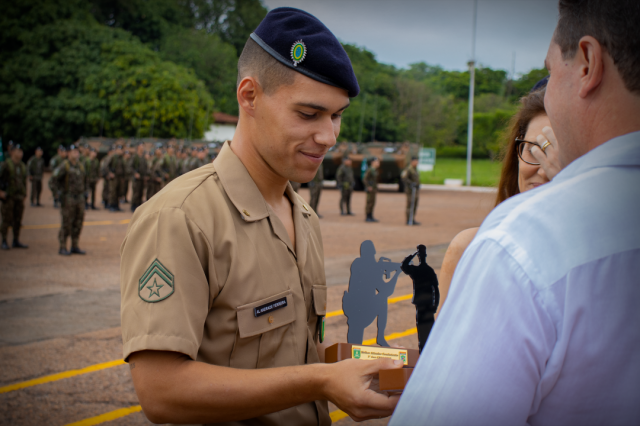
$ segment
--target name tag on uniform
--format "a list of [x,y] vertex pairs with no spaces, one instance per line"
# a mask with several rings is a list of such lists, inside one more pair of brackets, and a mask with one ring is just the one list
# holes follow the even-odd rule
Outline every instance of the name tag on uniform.
[[283,308],[287,306],[287,298],[283,297],[274,301],[254,308],[254,316],[257,317],[271,312],[275,310]]

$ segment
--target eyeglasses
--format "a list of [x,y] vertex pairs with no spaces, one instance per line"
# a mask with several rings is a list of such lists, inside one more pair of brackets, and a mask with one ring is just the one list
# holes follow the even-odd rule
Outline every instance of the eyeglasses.
[[532,165],[541,165],[531,152],[532,146],[537,146],[544,154],[544,151],[538,143],[524,140],[525,139],[515,138],[516,146],[516,150],[519,158],[526,163]]

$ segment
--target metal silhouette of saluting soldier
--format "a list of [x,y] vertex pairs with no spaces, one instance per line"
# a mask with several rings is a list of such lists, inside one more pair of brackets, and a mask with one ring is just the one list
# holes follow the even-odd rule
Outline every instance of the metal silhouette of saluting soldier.
[[[412,302],[416,307],[416,321],[418,333],[419,345],[420,354],[423,349],[434,323],[436,313],[440,299],[440,295],[438,287],[438,280],[434,270],[426,263],[426,246],[421,244],[417,246],[417,251],[404,259],[401,266],[402,271],[406,274],[410,276],[413,282],[413,290],[414,294]],[[418,265],[412,265],[411,263],[417,254],[420,262]]]
[[377,262],[375,258],[376,251],[372,241],[366,240],[360,246],[360,257],[355,259],[352,264],[348,291],[345,291],[343,298],[343,310],[348,319],[348,329],[347,342],[354,344],[362,344],[365,328],[371,324],[377,316],[377,344],[381,346],[389,346],[384,336],[387,320],[387,299],[394,291],[400,271],[401,265],[381,256]]

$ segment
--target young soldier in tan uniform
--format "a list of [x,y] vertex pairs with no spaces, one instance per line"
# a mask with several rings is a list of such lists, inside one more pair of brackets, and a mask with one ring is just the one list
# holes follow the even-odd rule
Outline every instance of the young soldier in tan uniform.
[[[130,364],[134,385],[146,416],[155,423],[220,423],[231,425],[330,425],[327,399],[358,420],[391,415],[398,399],[368,388],[379,369],[402,368],[389,359],[372,361],[348,360],[333,364],[321,364],[318,347],[326,308],[326,288],[319,220],[307,203],[293,191],[287,180],[310,182],[328,149],[336,143],[342,113],[359,90],[349,59],[336,38],[316,18],[294,8],[273,9],[248,40],[240,57],[237,96],[240,107],[240,120],[233,140],[225,143],[216,161],[177,179],[136,210],[121,248],[122,326],[125,358]],[[300,65],[287,58],[288,52]]]

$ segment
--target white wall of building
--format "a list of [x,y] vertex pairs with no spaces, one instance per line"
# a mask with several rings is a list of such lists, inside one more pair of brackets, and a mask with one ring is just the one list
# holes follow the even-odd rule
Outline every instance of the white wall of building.
[[209,129],[209,130],[205,132],[204,137],[205,140],[211,142],[222,142],[227,140],[231,140],[235,134],[236,126],[232,124],[212,124]]

